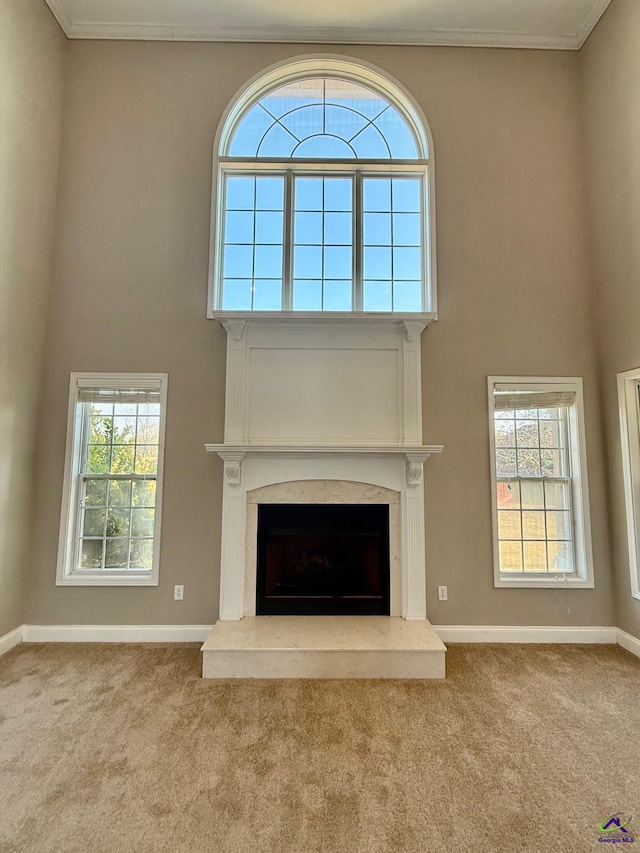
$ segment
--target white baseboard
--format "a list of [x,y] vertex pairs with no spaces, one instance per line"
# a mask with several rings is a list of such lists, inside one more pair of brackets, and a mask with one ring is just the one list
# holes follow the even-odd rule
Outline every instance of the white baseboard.
[[617,641],[620,646],[640,658],[640,639],[618,628],[617,635]]
[[516,644],[537,643],[615,644],[618,640],[618,629],[614,627],[530,626],[441,626],[433,625],[434,628],[444,643],[512,643]]
[[[203,642],[212,630],[211,625],[22,625],[0,638],[0,657],[20,643],[51,642],[63,642],[162,643]],[[618,644],[640,658],[640,639],[616,627],[492,626],[433,626],[444,643],[549,643]]]
[[0,637],[0,656],[4,655],[13,648],[23,642],[23,635],[25,626],[21,625],[10,632]]
[[162,643],[203,642],[212,630],[213,625],[24,625],[23,641],[27,643],[42,642],[119,643]]

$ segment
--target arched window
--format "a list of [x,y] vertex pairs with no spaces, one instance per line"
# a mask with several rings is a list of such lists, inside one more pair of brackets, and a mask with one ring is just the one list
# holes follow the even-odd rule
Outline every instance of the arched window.
[[212,312],[343,312],[434,313],[433,195],[428,128],[418,109],[398,86],[368,67],[342,60],[313,59],[294,62],[266,73],[247,87],[231,106],[221,126],[217,148],[217,188],[213,215]]

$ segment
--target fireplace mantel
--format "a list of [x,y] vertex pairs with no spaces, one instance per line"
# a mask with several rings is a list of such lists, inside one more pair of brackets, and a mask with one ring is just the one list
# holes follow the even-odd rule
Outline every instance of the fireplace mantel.
[[207,451],[216,453],[225,462],[225,481],[230,485],[240,485],[242,477],[242,462],[249,455],[282,456],[286,458],[317,456],[351,455],[356,456],[389,456],[394,457],[403,456],[406,463],[406,485],[413,488],[422,485],[422,465],[431,455],[441,453],[444,448],[440,445],[395,446],[381,445],[309,445],[287,446],[276,445],[222,444],[206,443],[205,447]]

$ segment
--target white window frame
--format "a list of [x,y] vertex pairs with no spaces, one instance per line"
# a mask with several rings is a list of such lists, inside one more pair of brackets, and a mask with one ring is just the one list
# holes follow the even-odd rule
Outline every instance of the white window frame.
[[[330,55],[312,55],[279,62],[252,78],[233,98],[224,113],[216,135],[214,150],[207,317],[211,318],[281,316],[321,319],[356,317],[427,319],[437,319],[436,242],[434,151],[431,130],[422,110],[409,93],[389,75],[372,65],[363,61]],[[283,280],[284,303],[282,311],[224,311],[220,309],[224,207],[224,174],[283,174],[288,171],[292,173],[331,176],[340,173],[390,177],[403,174],[420,177],[423,182],[422,216],[423,222],[422,260],[423,308],[422,312],[364,312],[358,305],[361,294],[361,281],[358,271],[354,276],[354,298],[352,310],[342,312],[316,311],[310,312],[291,309],[288,296],[291,290],[291,280]],[[289,159],[268,161],[262,158],[242,160],[224,155],[237,124],[247,108],[276,87],[291,81],[327,75],[361,84],[378,92],[404,116],[414,135],[421,158],[416,160],[305,160]],[[284,256],[290,270],[291,238],[290,229],[285,228]],[[357,251],[357,232],[361,225],[357,208],[354,204],[354,258]],[[359,258],[355,260],[356,271],[362,266]],[[290,198],[285,204],[285,220],[288,205],[291,212]]]
[[[494,565],[494,586],[498,588],[537,588],[567,586],[582,588],[591,588],[595,587],[592,551],[584,412],[583,381],[581,377],[548,377],[488,376],[489,431]],[[513,386],[513,390],[543,391],[547,390],[575,392],[576,398],[575,405],[568,410],[567,424],[569,437],[569,451],[573,522],[574,572],[516,573],[501,572],[499,558],[497,489],[494,413],[494,386],[498,384]]]
[[626,519],[631,587],[632,598],[640,599],[640,428],[640,367],[620,373],[617,377],[621,438],[621,446]]
[[[64,478],[56,582],[60,586],[157,586],[159,581],[159,570],[166,413],[168,375],[164,373],[98,373],[72,372],[70,378],[70,384]],[[152,569],[141,571],[129,569],[125,571],[119,570],[81,571],[74,567],[80,510],[82,452],[85,441],[83,426],[84,419],[81,408],[78,404],[79,388],[88,384],[101,388],[117,390],[146,389],[160,391],[160,420],[154,532],[154,556]]]

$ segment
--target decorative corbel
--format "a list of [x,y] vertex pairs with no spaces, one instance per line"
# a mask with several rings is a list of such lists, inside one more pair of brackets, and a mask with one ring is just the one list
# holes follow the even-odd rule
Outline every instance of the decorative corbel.
[[225,484],[232,486],[237,486],[241,485],[242,477],[242,462],[246,453],[236,452],[224,452],[217,454],[223,459],[224,465]]
[[406,482],[409,487],[417,487],[423,484],[423,464],[429,457],[431,453],[408,453],[406,456]]
[[240,320],[222,319],[221,322],[227,333],[234,341],[239,342],[242,340],[245,330],[248,324],[248,320]]

